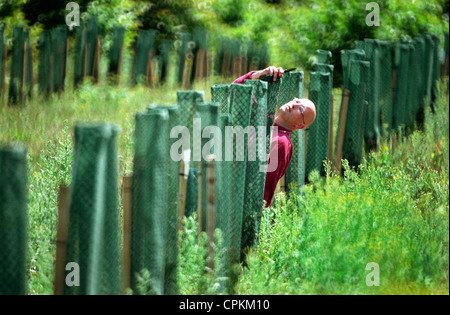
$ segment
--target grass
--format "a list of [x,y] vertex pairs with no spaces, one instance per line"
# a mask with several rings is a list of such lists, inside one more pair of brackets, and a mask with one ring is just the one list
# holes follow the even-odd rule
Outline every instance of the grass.
[[[383,141],[380,152],[367,156],[359,171],[347,168],[343,179],[329,170],[327,178],[321,178],[316,174],[310,178],[311,184],[304,187],[302,196],[277,195],[275,208],[264,214],[264,222],[260,237],[260,245],[252,251],[248,258],[249,269],[244,270],[234,291],[239,294],[449,294],[448,258],[449,205],[448,190],[448,91],[440,97],[435,115],[427,112],[424,128],[413,133],[391,146],[388,138]],[[134,116],[137,111],[144,111],[150,103],[171,104],[176,103],[176,88],[165,86],[151,89],[141,86],[132,88],[123,86],[113,87],[103,84],[96,86],[88,83],[75,90],[67,87],[65,92],[47,99],[35,95],[24,108],[0,107],[0,141],[5,142],[23,142],[28,146],[29,186],[29,294],[52,294],[53,272],[57,218],[57,193],[59,184],[70,184],[73,143],[73,126],[79,121],[101,120],[117,124],[122,128],[118,139],[119,153],[119,175],[126,175],[132,172]],[[196,229],[195,220],[188,223],[180,238],[180,293],[185,294],[220,293],[220,277],[207,267],[204,237],[194,237]],[[364,283],[368,272],[364,269],[369,261],[380,264],[380,287],[369,287]],[[223,82],[217,81],[201,82],[192,88],[205,91],[206,99],[210,99],[209,85]],[[337,124],[339,107],[335,106],[335,129]]]

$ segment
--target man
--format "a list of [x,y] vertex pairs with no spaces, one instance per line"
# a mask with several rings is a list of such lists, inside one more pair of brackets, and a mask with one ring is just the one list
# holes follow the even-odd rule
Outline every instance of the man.
[[[275,118],[274,125],[275,128],[272,136],[270,153],[269,154],[268,170],[273,170],[267,172],[266,177],[264,195],[264,199],[266,202],[265,208],[271,206],[273,202],[273,198],[276,187],[279,181],[285,174],[291,159],[293,150],[290,135],[294,130],[303,129],[309,126],[314,122],[316,115],[315,105],[310,100],[294,98],[293,100],[283,105],[279,109],[279,115]],[[256,71],[252,71],[237,79],[233,83],[243,84],[245,79],[258,80],[261,75],[269,75],[273,76],[273,81],[283,77],[284,69],[271,66],[262,70]],[[277,162],[276,167],[271,167],[271,160]]]

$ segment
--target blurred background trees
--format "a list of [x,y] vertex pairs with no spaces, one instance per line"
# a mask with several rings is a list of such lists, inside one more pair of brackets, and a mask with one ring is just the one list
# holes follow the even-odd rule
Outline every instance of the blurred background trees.
[[[268,44],[272,64],[287,67],[309,67],[315,62],[311,58],[319,48],[329,50],[333,53],[333,64],[337,61],[341,49],[352,48],[355,41],[367,38],[376,38],[385,40],[414,38],[418,34],[430,32],[439,35],[448,27],[449,0],[390,0],[376,1],[380,8],[380,26],[366,26],[365,19],[370,12],[365,10],[369,1],[349,0],[155,0],[73,0],[80,5],[81,21],[95,15],[99,23],[99,31],[108,41],[108,33],[115,25],[124,25],[128,31],[126,43],[131,45],[137,29],[157,29],[161,38],[176,38],[181,31],[191,31],[198,27],[206,29],[212,37],[224,35],[244,40],[249,40]],[[65,7],[69,0],[0,0],[0,24],[4,25],[7,36],[11,34],[12,24],[17,23],[25,24],[31,28],[31,35],[37,35],[41,29],[48,29],[65,22]]]

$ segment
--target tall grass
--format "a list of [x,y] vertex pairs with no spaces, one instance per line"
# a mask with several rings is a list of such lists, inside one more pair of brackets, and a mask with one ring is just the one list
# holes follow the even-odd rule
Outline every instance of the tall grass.
[[[369,154],[358,170],[352,169],[344,162],[345,173],[343,177],[336,176],[327,164],[327,178],[320,178],[316,172],[310,176],[311,184],[303,187],[301,196],[279,194],[274,207],[265,211],[259,246],[248,257],[249,268],[245,270],[239,284],[239,293],[244,294],[449,294],[449,153],[448,149],[449,121],[449,109],[448,96],[443,93],[436,106],[436,115],[427,108],[424,129],[416,131],[389,150],[389,142],[385,142],[378,153]],[[370,261],[379,264],[380,286],[368,286],[365,281],[370,272],[365,269]]]

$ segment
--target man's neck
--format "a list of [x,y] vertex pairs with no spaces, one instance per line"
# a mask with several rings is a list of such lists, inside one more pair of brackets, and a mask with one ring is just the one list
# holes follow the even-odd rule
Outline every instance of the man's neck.
[[274,121],[275,124],[276,122],[276,124],[289,130],[292,131],[292,128],[288,127],[286,124],[285,125],[283,121],[279,121],[282,119],[279,119],[279,116],[277,116]]

